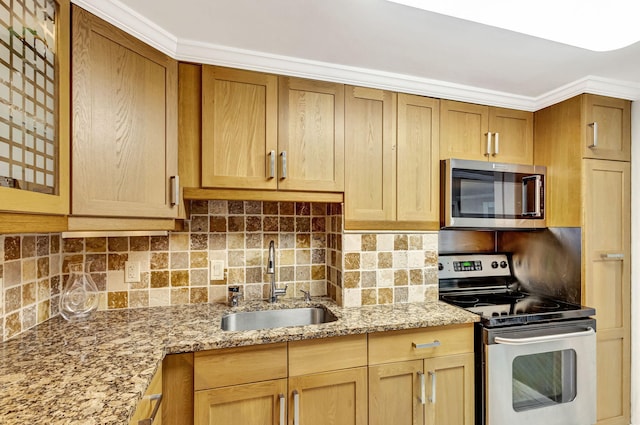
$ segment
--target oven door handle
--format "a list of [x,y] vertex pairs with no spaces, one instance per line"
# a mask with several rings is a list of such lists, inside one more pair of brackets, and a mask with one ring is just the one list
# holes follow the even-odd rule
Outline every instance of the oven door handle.
[[570,338],[576,337],[589,336],[595,334],[595,330],[589,326],[586,331],[558,334],[548,335],[536,337],[522,338],[507,338],[495,336],[494,341],[499,344],[510,345],[522,345],[554,341]]

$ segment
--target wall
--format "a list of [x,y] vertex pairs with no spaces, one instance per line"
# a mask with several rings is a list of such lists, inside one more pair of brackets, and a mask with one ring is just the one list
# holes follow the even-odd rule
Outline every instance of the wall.
[[[269,241],[274,240],[276,248],[276,279],[279,286],[288,284],[287,297],[301,297],[300,289],[309,290],[314,297],[328,295],[340,305],[351,306],[413,302],[437,298],[437,233],[403,234],[379,233],[344,233],[341,204],[237,201],[193,201],[191,205],[191,217],[185,224],[185,231],[161,236],[101,237],[64,239],[58,234],[0,236],[0,298],[0,334],[4,341],[58,314],[59,294],[69,275],[69,264],[90,262],[89,271],[100,292],[99,310],[227,301],[229,285],[239,285],[245,299],[263,299],[268,296],[270,276],[265,273]],[[140,262],[141,282],[125,283],[126,261]],[[209,264],[210,260],[223,260],[225,265],[224,279],[209,280]]]

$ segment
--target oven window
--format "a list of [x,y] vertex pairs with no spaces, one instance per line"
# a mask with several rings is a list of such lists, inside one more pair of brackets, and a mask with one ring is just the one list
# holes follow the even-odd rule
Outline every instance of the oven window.
[[576,398],[576,352],[572,349],[567,350],[540,353],[516,357],[512,365],[512,379],[513,409],[517,412],[540,408],[570,402]]

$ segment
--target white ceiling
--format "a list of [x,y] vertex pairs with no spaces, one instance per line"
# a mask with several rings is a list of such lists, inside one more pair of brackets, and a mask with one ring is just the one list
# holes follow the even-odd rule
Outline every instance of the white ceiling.
[[640,43],[611,52],[595,52],[437,14],[382,0],[71,0],[178,59],[372,86],[453,99],[534,110],[582,92],[588,92],[640,100]]

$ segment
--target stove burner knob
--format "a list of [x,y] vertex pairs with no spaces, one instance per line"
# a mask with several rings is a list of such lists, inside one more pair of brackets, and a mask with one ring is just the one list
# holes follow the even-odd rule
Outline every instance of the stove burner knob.
[[500,263],[500,267],[502,268],[506,268],[507,266],[507,262],[505,261],[501,261]]
[[494,269],[498,268],[498,263],[497,261],[493,261],[491,264],[491,267]]

